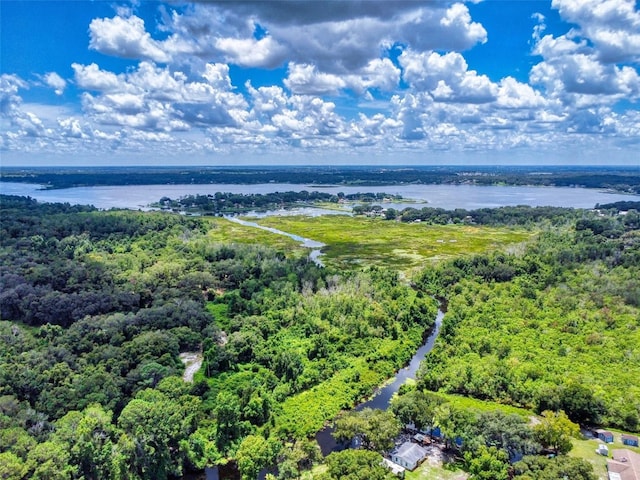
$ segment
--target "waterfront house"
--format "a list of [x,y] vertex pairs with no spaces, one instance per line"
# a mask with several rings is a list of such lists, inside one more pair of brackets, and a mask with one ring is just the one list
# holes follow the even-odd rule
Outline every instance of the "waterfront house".
[[413,470],[426,458],[428,451],[423,447],[415,443],[408,442],[404,442],[392,452],[390,457],[392,462],[403,467],[408,470]]
[[612,443],[614,440],[614,434],[611,432],[606,430],[600,429],[599,429],[595,431],[597,438],[607,443]]
[[627,449],[620,449],[612,451],[612,459],[607,461],[608,476],[609,480],[640,480],[640,455]]

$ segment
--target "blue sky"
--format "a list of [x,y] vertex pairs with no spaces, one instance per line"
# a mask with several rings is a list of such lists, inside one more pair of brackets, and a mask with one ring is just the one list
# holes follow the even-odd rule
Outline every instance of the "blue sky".
[[469,1],[217,1],[199,2],[25,1],[1,0],[0,5],[0,165],[37,165],[430,164],[640,164],[640,8],[635,0]]

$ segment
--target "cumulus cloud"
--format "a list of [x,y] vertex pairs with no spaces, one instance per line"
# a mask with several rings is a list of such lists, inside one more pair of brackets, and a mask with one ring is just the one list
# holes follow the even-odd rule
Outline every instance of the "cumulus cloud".
[[622,0],[554,0],[552,4],[565,20],[575,23],[579,26],[560,36],[547,35],[541,36],[534,31],[535,43],[532,52],[544,59],[530,70],[530,83],[544,88],[548,96],[579,107],[610,103],[622,98],[637,99],[640,95],[640,76],[634,66],[618,64],[624,61],[637,61],[640,57],[640,14],[635,8],[634,1]]
[[324,94],[335,95],[344,89],[349,89],[359,95],[363,95],[368,89],[379,89],[383,91],[391,91],[397,88],[400,78],[400,70],[387,58],[373,60],[363,67],[351,74],[343,75],[320,72],[314,65],[289,63],[288,74],[283,83],[295,94],[311,94],[320,95]]
[[[110,27],[104,35],[109,51],[117,51],[111,45],[130,44],[125,39],[141,39],[146,51],[162,47],[168,56],[178,51],[204,58],[208,61],[224,61],[244,66],[272,68],[283,64],[285,60],[298,64],[313,64],[320,71],[335,74],[350,73],[364,68],[380,56],[380,52],[394,43],[402,43],[418,49],[464,50],[487,40],[487,32],[479,23],[473,22],[466,6],[460,2],[451,5],[441,2],[419,1],[371,2],[337,0],[329,8],[321,2],[294,1],[246,2],[209,2],[196,4],[179,13],[175,11],[166,15],[164,29],[173,34],[163,42],[153,42],[143,34],[143,25],[133,18],[108,21]],[[160,59],[147,52],[142,58]],[[132,48],[120,48],[124,51],[136,51]],[[140,47],[136,54],[142,55]]]
[[89,47],[103,54],[132,59],[148,59],[158,62],[168,62],[171,57],[163,47],[162,43],[153,39],[145,29],[144,21],[138,17],[134,15],[127,18],[119,16],[92,20],[89,27],[90,37]]
[[625,97],[632,99],[637,98],[640,94],[640,77],[634,67],[601,63],[595,55],[591,54],[578,53],[574,50],[567,53],[554,51],[552,55],[532,68],[530,74],[530,79],[533,84],[543,86],[550,97],[559,98],[568,103],[575,103],[581,105],[587,105],[591,103],[607,103]]
[[56,95],[62,95],[66,87],[66,81],[55,72],[50,72],[45,74],[44,78],[45,83],[50,87],[54,89]]
[[[165,34],[163,40],[153,39],[142,19],[133,14],[132,9],[120,9],[116,17],[94,19],[90,25],[90,47],[105,54],[172,65],[183,64],[190,58],[193,66],[224,63],[253,68],[275,68],[288,62],[288,75],[283,83],[293,94],[314,95],[336,95],[346,90],[361,95],[370,95],[369,90],[392,91],[398,88],[401,71],[385,53],[393,44],[401,44],[419,51],[426,49],[462,50],[487,40],[487,31],[478,23],[473,21],[467,7],[462,3],[421,1],[367,2],[338,0],[329,7],[317,2],[203,2],[172,10],[163,6],[163,22],[157,26]],[[488,101],[495,96],[495,87],[483,76],[468,72],[454,84],[445,83],[432,89],[442,101]],[[74,64],[76,83],[88,90],[107,92],[120,82],[113,74],[101,70],[95,65],[83,66]],[[95,103],[88,99],[86,105]]]
[[80,119],[71,117],[64,118],[58,119],[58,123],[62,136],[72,138],[85,139],[89,138],[89,134],[84,130],[89,130],[82,126],[82,123]]
[[479,75],[475,70],[469,70],[464,58],[460,53],[452,52],[442,55],[435,52],[421,52],[405,51],[399,58],[400,65],[404,68],[403,79],[415,89],[429,92],[435,100],[446,102],[483,103],[494,101],[498,93],[498,87],[485,75]]
[[530,85],[521,83],[511,77],[506,77],[500,81],[497,96],[497,103],[499,107],[520,109],[521,108],[537,108],[546,106],[548,102],[539,92],[533,89]]
[[[488,40],[486,28],[474,20],[463,1],[358,1],[336,0],[330,4],[311,1],[246,1],[240,2],[214,1],[158,6],[158,23],[145,25],[135,8],[118,7],[114,18],[95,18],[89,26],[90,50],[137,61],[126,70],[110,71],[101,63],[72,63],[73,80],[65,80],[56,73],[36,74],[37,83],[6,74],[0,77],[0,108],[4,133],[0,134],[1,147],[24,151],[48,148],[68,152],[82,148],[88,151],[136,151],[151,147],[155,152],[193,154],[314,150],[319,152],[432,151],[477,151],[488,149],[544,148],[546,142],[590,142],[583,137],[634,139],[640,136],[640,114],[632,111],[615,113],[613,106],[619,99],[640,99],[640,80],[638,72],[638,12],[632,0],[553,0],[553,4],[563,19],[573,23],[562,35],[547,33],[544,15],[536,14],[530,49],[537,62],[530,70],[528,84],[511,76],[494,78],[486,71],[470,69],[464,51]],[[39,109],[22,101],[20,90],[48,86],[61,96],[69,81],[79,89],[83,112]],[[251,76],[252,69],[278,69],[245,85],[233,85],[232,75]]]
[[253,88],[250,82],[247,82],[247,90],[251,98],[252,108],[252,113],[259,118],[269,118],[273,115],[283,110],[288,105],[288,97],[282,88],[275,86]]
[[44,125],[40,119],[33,112],[23,112],[22,114],[13,118],[13,124],[17,126],[21,134],[31,137],[38,137],[46,135],[46,130]]
[[285,58],[285,48],[271,37],[266,37],[259,40],[252,38],[220,38],[215,41],[215,47],[224,57],[226,62],[245,67],[277,67]]
[[28,88],[28,84],[18,76],[9,74],[2,74],[0,77],[0,113],[3,119],[9,122],[9,124],[17,130],[16,134],[19,136],[38,137],[47,135],[48,131],[40,118],[35,113],[24,110],[23,105],[22,98],[19,94],[19,90]]
[[616,63],[626,61],[640,61],[640,12],[634,0],[553,0],[552,6],[558,9],[561,16],[568,21],[579,25],[579,31],[575,33],[588,38],[594,45],[599,59],[606,63]]
[[240,120],[243,116],[242,111],[246,110],[246,102],[243,96],[232,92],[228,66],[223,64],[207,64],[199,78],[190,79],[184,72],[159,67],[151,62],[142,61],[135,70],[119,75],[103,71],[93,64],[88,66],[74,64],[77,84],[89,90],[95,90],[97,94],[84,92],[82,96],[83,109],[98,123],[141,129],[164,131],[187,130],[194,126],[232,124]]
[[293,63],[289,65],[288,76],[284,81],[285,86],[290,89],[293,93],[300,94],[330,94],[335,95],[342,89],[346,87],[346,82],[340,77],[336,75],[326,73],[318,72],[314,65],[304,64],[300,65]]
[[72,67],[75,73],[75,80],[79,87],[87,90],[104,91],[112,90],[117,88],[119,84],[118,76],[114,73],[101,70],[95,63],[93,63],[87,66],[75,63],[73,62]]
[[6,117],[11,117],[16,114],[23,99],[18,94],[19,90],[22,89],[29,88],[26,82],[16,75],[10,74],[2,74],[0,77],[0,113]]

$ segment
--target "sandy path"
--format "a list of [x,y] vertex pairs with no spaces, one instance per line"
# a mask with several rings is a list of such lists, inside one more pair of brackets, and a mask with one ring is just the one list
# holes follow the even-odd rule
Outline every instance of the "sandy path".
[[203,360],[202,354],[198,352],[184,352],[179,355],[179,357],[186,367],[183,376],[183,380],[186,382],[193,382],[193,378],[195,373],[201,368]]

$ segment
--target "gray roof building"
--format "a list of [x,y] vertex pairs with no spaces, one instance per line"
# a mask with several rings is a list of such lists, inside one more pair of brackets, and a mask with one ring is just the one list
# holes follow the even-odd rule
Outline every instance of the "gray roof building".
[[414,470],[426,457],[428,452],[427,449],[415,443],[409,442],[405,442],[395,449],[391,454],[391,461],[409,470]]

